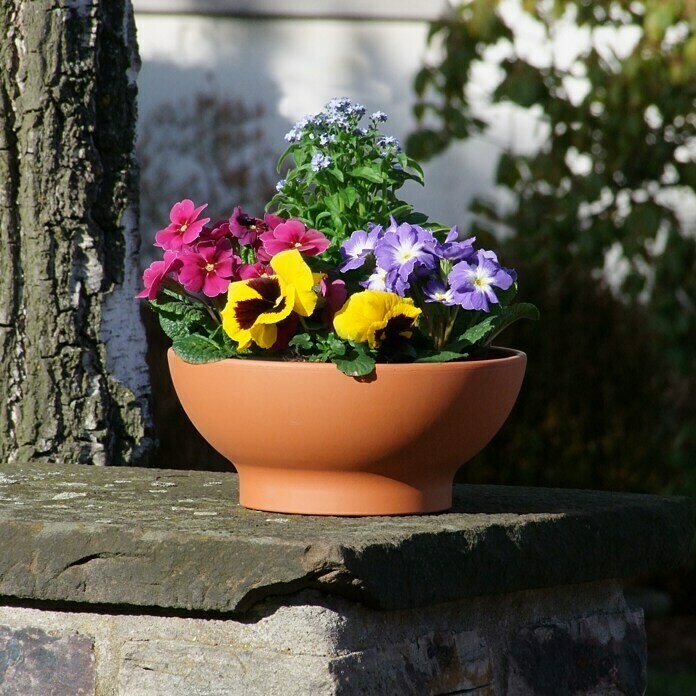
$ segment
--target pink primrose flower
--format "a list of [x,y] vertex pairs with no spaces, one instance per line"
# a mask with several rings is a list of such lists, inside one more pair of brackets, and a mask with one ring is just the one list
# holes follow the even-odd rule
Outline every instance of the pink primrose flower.
[[177,272],[181,266],[181,261],[177,253],[172,251],[165,251],[163,260],[153,262],[144,272],[143,276],[144,290],[139,293],[135,298],[146,298],[149,300],[154,300],[158,293],[161,284],[168,274]]
[[207,243],[198,245],[197,250],[185,250],[182,255],[183,265],[179,273],[179,281],[187,291],[195,293],[203,292],[207,297],[214,297],[226,292],[231,280],[237,276],[241,261],[238,257],[234,255],[230,240],[223,239],[215,244]]
[[270,214],[264,214],[264,221],[266,225],[267,225],[269,229],[274,230],[277,226],[286,222],[286,219],[276,215]]
[[216,242],[225,238],[232,238],[232,237],[228,220],[220,220],[210,225],[203,228],[200,236],[196,242],[209,242],[211,241]]
[[273,229],[261,235],[260,238],[263,243],[263,249],[272,256],[284,250],[295,249],[309,256],[317,255],[328,248],[330,241],[321,233],[314,229],[308,229],[300,220],[291,219],[278,225]]
[[200,213],[207,207],[207,203],[197,208],[190,199],[184,199],[173,206],[170,212],[170,225],[156,233],[156,245],[168,250],[179,251],[185,245],[190,244],[199,237],[205,224],[210,221],[210,218],[197,219]]

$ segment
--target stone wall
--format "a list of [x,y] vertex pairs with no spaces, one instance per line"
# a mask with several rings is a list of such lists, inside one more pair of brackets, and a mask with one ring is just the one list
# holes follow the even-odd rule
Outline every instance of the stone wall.
[[454,696],[642,696],[646,679],[646,649],[642,613],[626,605],[620,578],[675,567],[685,559],[693,533],[693,508],[689,499],[625,494],[486,486],[456,486],[452,511],[437,515],[359,518],[315,517],[273,514],[239,507],[236,475],[210,472],[26,464],[4,466],[0,482],[0,696],[300,696]]
[[381,611],[309,590],[290,598],[266,600],[242,618],[165,616],[52,610],[10,605],[0,608],[0,693],[63,696],[184,696],[411,696],[440,696],[465,693],[479,696],[589,694],[641,696],[646,678],[645,640],[642,613],[628,608],[617,582],[602,582],[573,587],[515,593],[494,597],[472,599],[420,609]]

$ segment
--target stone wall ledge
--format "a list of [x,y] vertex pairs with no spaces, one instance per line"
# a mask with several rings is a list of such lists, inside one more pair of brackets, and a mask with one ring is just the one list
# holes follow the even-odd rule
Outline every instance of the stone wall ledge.
[[453,510],[443,514],[407,517],[338,518],[285,515],[246,510],[238,505],[237,476],[227,473],[75,466],[49,466],[5,465],[0,476],[0,596],[38,602],[55,602],[187,612],[229,612],[238,617],[268,597],[312,590],[345,597],[377,609],[410,609],[481,596],[571,585],[644,574],[676,567],[685,559],[694,531],[694,508],[688,498],[570,490],[471,485],[456,486]]

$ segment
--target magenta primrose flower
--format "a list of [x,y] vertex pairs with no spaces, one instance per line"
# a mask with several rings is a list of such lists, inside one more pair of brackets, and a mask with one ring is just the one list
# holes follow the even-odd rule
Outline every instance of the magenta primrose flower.
[[328,248],[330,241],[321,233],[314,229],[308,229],[300,220],[290,219],[278,225],[273,229],[261,235],[264,250],[271,256],[285,250],[295,249],[308,256],[313,256],[321,253]]
[[162,281],[171,273],[176,273],[181,266],[181,261],[177,252],[167,250],[164,254],[163,260],[153,262],[144,272],[143,277],[144,290],[137,294],[135,298],[146,298],[151,301],[155,299]]
[[183,252],[181,257],[182,267],[179,273],[179,281],[187,291],[194,293],[202,293],[208,297],[214,297],[226,292],[231,280],[237,276],[241,261],[233,252],[231,242],[224,239],[215,244],[199,244],[195,250],[191,249]]
[[197,243],[208,242],[217,242],[225,238],[230,238],[234,235],[231,234],[230,225],[228,220],[219,220],[211,225],[204,227],[199,237],[196,241]]
[[184,199],[173,206],[170,212],[170,225],[157,232],[155,245],[167,250],[180,251],[184,245],[190,244],[199,237],[205,225],[209,222],[210,218],[197,219],[200,213],[207,207],[207,203],[197,208],[191,199]]

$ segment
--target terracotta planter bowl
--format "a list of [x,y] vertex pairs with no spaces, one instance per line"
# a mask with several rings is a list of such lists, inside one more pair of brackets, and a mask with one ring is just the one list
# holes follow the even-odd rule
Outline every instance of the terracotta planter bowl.
[[245,507],[267,511],[322,515],[388,515],[426,513],[446,510],[451,506],[453,477],[457,469],[476,454],[491,440],[508,416],[517,397],[525,373],[526,354],[508,349],[494,349],[489,359],[469,362],[430,364],[380,364],[370,378],[358,379],[345,376],[332,364],[233,359],[197,365],[184,362],[170,349],[168,356],[172,379],[180,401],[192,422],[210,444],[237,467],[240,483],[240,503]]

